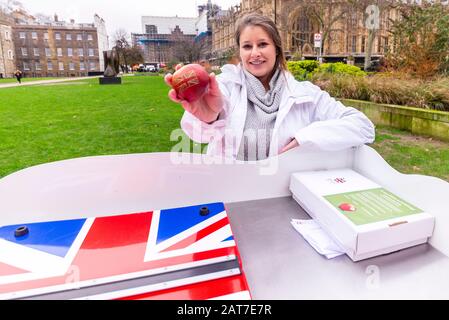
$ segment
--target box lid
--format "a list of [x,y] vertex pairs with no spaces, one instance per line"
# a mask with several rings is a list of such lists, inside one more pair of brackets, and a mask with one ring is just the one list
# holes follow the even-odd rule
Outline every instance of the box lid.
[[293,174],[290,186],[292,192],[300,201],[323,228],[350,254],[355,255],[384,249],[399,244],[430,237],[433,231],[434,220],[432,216],[377,184],[369,179],[350,169],[341,169],[325,171],[301,172]]

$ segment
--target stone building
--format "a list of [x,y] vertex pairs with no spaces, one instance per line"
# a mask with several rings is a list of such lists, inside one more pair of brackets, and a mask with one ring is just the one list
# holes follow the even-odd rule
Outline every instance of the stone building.
[[13,32],[12,28],[13,20],[8,16],[0,11],[0,78],[12,77],[15,71],[16,65],[14,56],[15,52],[13,38]]
[[[368,45],[368,38],[369,32],[364,14],[366,7],[357,8],[350,6],[348,1],[318,1],[296,0],[242,0],[240,4],[227,10],[218,12],[212,20],[212,50],[215,54],[215,58],[229,57],[230,53],[235,47],[234,33],[237,19],[246,13],[257,12],[272,18],[278,27],[280,31],[286,56],[290,58],[294,56],[306,58],[318,58],[321,54],[325,61],[340,61],[353,56],[357,62],[363,62]],[[389,10],[381,10],[379,22],[379,28],[373,41],[372,57],[382,57],[392,43],[389,37],[390,19],[395,20],[397,12],[390,8]],[[314,38],[315,33],[320,33],[324,39],[322,51],[315,47]],[[319,13],[319,19],[310,12]],[[324,23],[318,23],[321,18]]]
[[195,29],[196,18],[178,17],[142,16],[142,34],[131,33],[133,45],[138,46],[142,49],[145,63],[154,65],[163,63],[165,64],[173,60],[176,43],[191,42],[196,37],[197,33]]
[[21,69],[26,77],[64,77],[85,76],[101,72],[104,68],[103,63],[103,50],[107,50],[108,42],[104,20],[97,15],[94,16],[95,23],[75,23],[74,19],[69,22],[59,21],[57,14],[52,20],[45,21],[39,20],[24,12],[16,11],[11,14],[14,19],[13,32],[17,68]]
[[212,29],[210,21],[211,9],[217,7],[209,0],[206,4],[198,6],[198,17],[184,18],[186,17],[168,17],[146,16],[142,17],[142,34],[132,34],[132,44],[138,46],[143,50],[145,63],[150,64],[157,65],[162,63],[166,64],[170,62],[179,61],[188,62],[190,56],[199,55],[199,59],[206,59],[210,58],[212,49]]

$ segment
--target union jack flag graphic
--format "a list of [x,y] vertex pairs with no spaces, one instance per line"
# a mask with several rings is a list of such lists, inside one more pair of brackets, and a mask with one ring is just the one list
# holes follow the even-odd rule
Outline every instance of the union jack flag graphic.
[[[223,202],[204,205],[115,216],[14,225],[0,228],[0,299],[179,299],[204,299],[224,297],[250,298],[248,287],[242,270],[238,251]],[[18,236],[14,232],[25,225],[29,233]]]

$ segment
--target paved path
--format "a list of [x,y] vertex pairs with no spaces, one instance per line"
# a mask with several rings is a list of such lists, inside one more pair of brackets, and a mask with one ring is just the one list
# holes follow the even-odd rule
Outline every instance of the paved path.
[[90,79],[94,78],[98,78],[100,76],[94,76],[90,77],[84,77],[64,78],[47,80],[33,81],[22,82],[21,84],[17,83],[18,82],[10,83],[0,84],[0,89],[5,88],[15,87],[22,86],[38,85],[43,84],[59,83],[64,82],[82,80]]

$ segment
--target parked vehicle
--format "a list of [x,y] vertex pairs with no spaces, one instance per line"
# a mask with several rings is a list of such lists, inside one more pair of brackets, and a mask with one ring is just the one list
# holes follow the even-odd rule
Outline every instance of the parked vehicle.
[[141,66],[140,64],[137,70],[139,72],[157,72],[157,70],[155,66],[153,65],[145,65],[141,64]]

